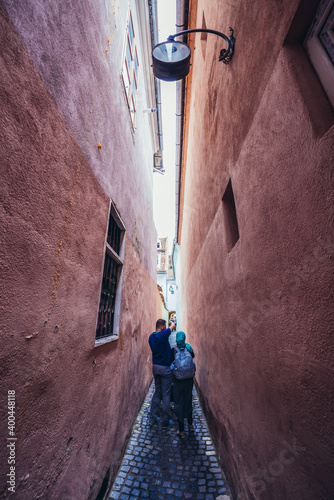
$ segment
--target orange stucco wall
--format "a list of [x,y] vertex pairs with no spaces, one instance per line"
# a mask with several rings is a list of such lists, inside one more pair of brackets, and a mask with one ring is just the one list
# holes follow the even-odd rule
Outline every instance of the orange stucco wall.
[[[183,327],[197,354],[197,381],[201,398],[217,444],[222,462],[238,500],[293,498],[299,500],[334,496],[334,484],[331,472],[333,437],[333,348],[331,334],[333,327],[333,184],[334,144],[333,111],[301,45],[301,39],[312,19],[318,2],[232,1],[211,2],[200,0],[190,3],[191,28],[202,26],[203,14],[207,27],[227,33],[230,25],[234,28],[236,40],[235,55],[230,65],[226,66],[216,60],[224,42],[210,34],[204,42],[200,34],[190,35],[193,46],[192,71],[187,83],[182,194],[183,199],[181,233]],[[231,250],[228,244],[228,233],[222,198],[230,178],[233,188],[240,238]]]

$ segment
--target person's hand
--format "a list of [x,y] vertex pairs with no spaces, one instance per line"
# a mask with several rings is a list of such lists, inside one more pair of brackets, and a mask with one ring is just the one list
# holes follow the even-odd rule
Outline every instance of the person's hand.
[[169,321],[169,327],[171,330],[172,332],[176,327],[175,323],[173,321]]

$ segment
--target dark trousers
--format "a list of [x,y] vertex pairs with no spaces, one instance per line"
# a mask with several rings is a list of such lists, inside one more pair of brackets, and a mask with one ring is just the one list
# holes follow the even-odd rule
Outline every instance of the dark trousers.
[[153,364],[153,373],[155,381],[155,392],[152,399],[150,413],[150,421],[153,422],[156,418],[158,408],[161,400],[162,412],[162,424],[163,426],[168,424],[169,416],[170,394],[172,379],[172,374],[171,370],[169,366],[164,366]]
[[187,418],[188,425],[192,425],[193,421],[192,412],[192,400],[193,378],[183,380],[179,380],[174,377],[173,380],[174,404],[174,410],[178,420],[179,431],[181,432],[184,431],[184,419]]

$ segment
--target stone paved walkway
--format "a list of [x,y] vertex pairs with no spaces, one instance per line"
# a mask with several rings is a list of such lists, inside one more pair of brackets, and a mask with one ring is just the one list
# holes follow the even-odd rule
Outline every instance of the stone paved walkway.
[[173,424],[164,430],[159,423],[150,428],[149,423],[149,414],[150,404],[154,390],[153,382],[135,423],[134,429],[120,469],[108,498],[118,500],[148,499],[159,500],[180,500],[184,499],[205,500],[230,500],[231,496],[222,471],[217,461],[216,454],[207,426],[206,420],[200,407],[195,387],[193,391],[193,421],[194,431],[189,432],[185,423],[186,438],[182,440],[176,435],[177,423],[176,416],[172,413]]

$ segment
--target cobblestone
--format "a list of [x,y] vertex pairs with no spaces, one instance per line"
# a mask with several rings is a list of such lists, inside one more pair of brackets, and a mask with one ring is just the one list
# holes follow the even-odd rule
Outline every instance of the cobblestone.
[[174,500],[215,500],[219,499],[230,500],[231,496],[222,471],[217,461],[216,454],[208,429],[206,420],[200,407],[195,387],[193,391],[193,431],[189,431],[186,426],[186,438],[181,440],[176,434],[177,426],[177,420],[171,409],[171,417],[173,424],[165,430],[159,423],[150,428],[149,421],[149,410],[154,388],[153,382],[138,416],[120,469],[109,495],[109,499],[120,500],[131,499]]

